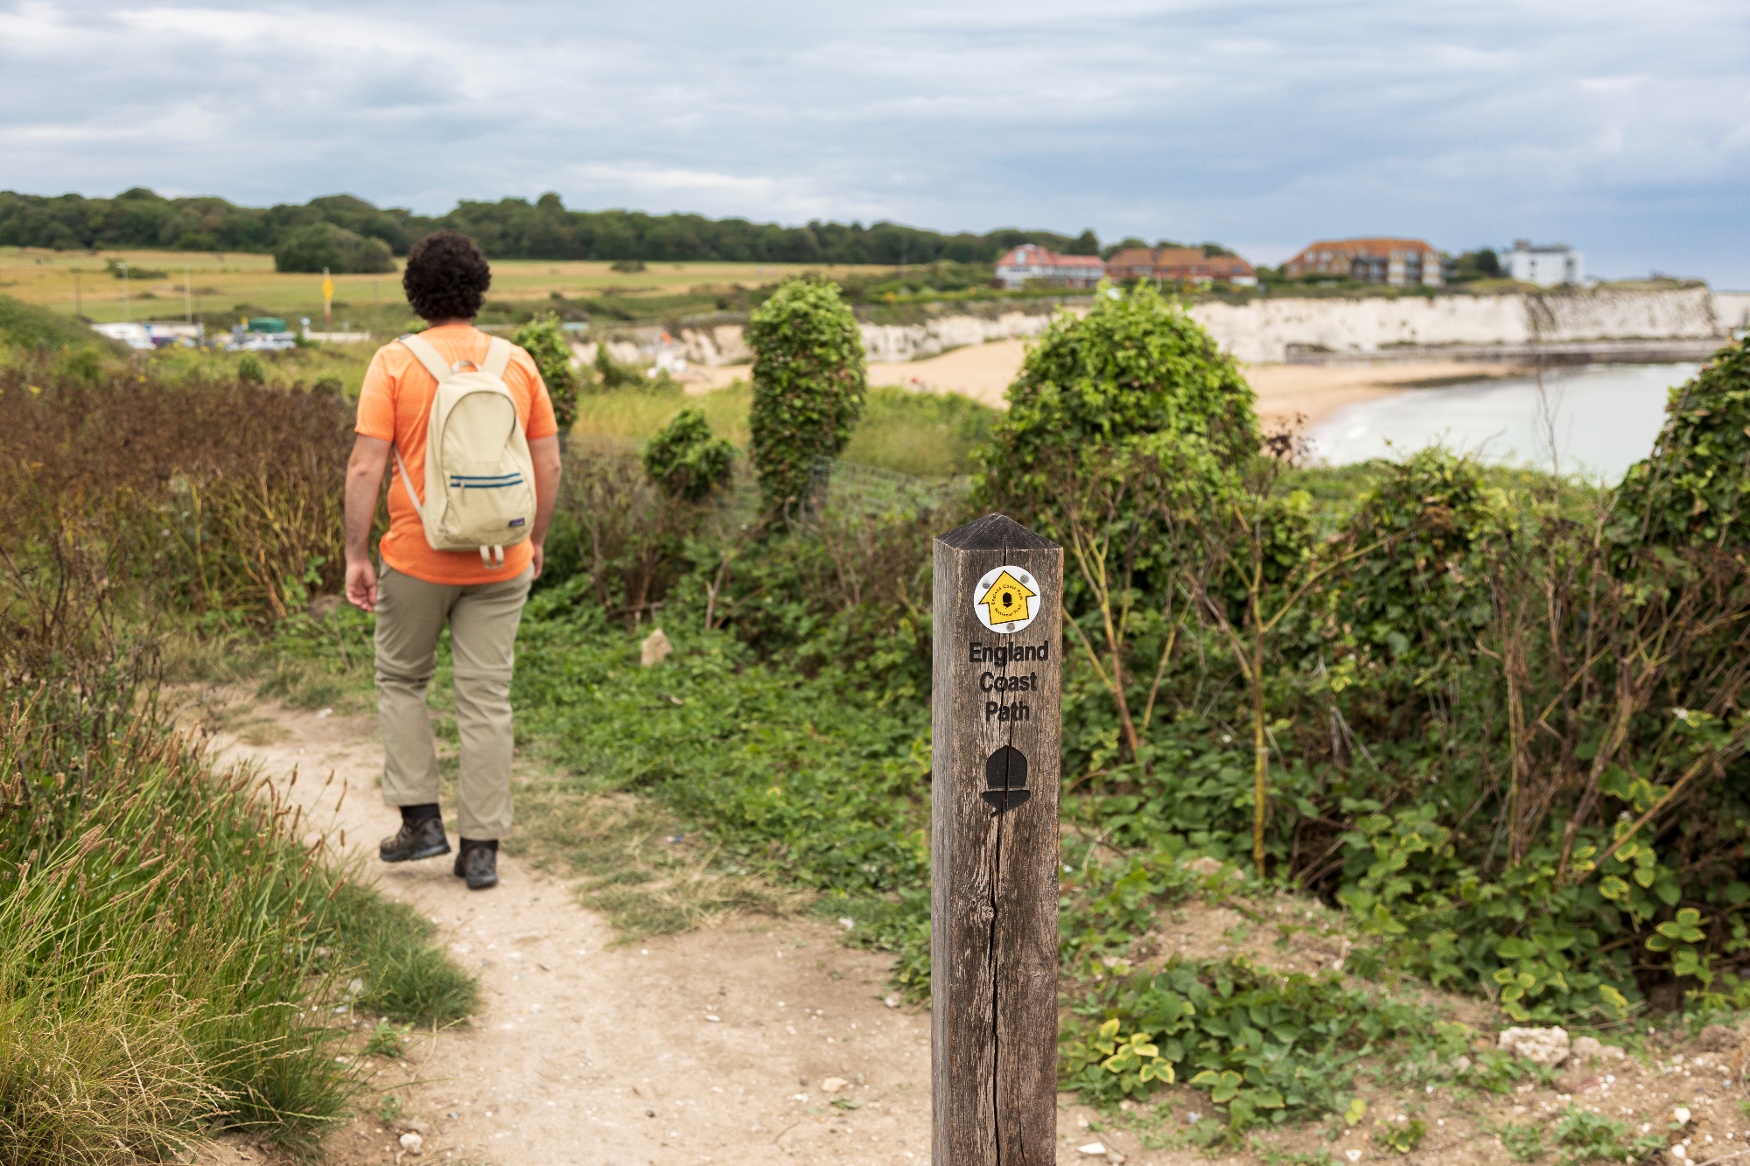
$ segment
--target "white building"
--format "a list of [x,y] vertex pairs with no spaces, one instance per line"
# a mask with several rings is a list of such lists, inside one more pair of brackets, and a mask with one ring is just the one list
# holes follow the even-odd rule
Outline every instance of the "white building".
[[1564,244],[1533,246],[1528,240],[1517,240],[1512,250],[1506,253],[1507,272],[1513,279],[1542,286],[1579,285],[1584,282],[1584,265],[1583,254]]
[[1062,255],[1036,244],[1025,244],[1012,249],[999,259],[995,266],[996,284],[1007,289],[1020,289],[1031,283],[1079,289],[1092,289],[1105,275],[1105,263],[1097,256]]

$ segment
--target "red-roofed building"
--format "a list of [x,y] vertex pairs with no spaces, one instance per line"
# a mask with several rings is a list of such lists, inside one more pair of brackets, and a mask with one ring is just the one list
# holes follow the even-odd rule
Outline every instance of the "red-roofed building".
[[997,261],[995,272],[997,286],[1010,289],[1022,288],[1031,283],[1091,290],[1105,275],[1105,263],[1096,256],[1062,255],[1036,244],[1024,244],[1010,250]]
[[1258,278],[1252,265],[1238,256],[1206,256],[1200,247],[1129,249],[1116,253],[1107,263],[1108,276],[1115,280],[1150,279],[1201,285],[1224,283],[1233,286],[1255,286]]
[[1307,274],[1320,274],[1346,276],[1364,282],[1401,286],[1438,286],[1443,283],[1442,258],[1433,247],[1423,240],[1394,238],[1363,238],[1315,242],[1287,262],[1283,273],[1291,278]]

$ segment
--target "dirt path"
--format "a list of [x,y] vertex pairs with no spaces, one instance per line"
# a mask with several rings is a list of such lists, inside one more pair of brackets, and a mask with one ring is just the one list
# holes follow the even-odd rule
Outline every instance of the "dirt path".
[[[398,821],[376,794],[380,757],[373,720],[262,707],[229,721],[254,744],[221,734],[216,751],[221,762],[249,762],[303,808],[311,845],[322,836],[360,858],[383,892],[412,905],[437,923],[454,956],[481,978],[483,1008],[470,1024],[415,1037],[405,1059],[368,1058],[374,1093],[325,1144],[329,1166],[410,1166],[417,1161],[498,1166],[662,1166],[701,1163],[921,1164],[929,1161],[929,1017],[918,1009],[886,1005],[886,960],[844,947],[832,926],[802,919],[742,916],[678,937],[621,945],[604,919],[579,906],[568,883],[504,855],[497,889],[471,894],[451,875],[449,858],[389,867],[374,861],[374,846]],[[1707,1162],[1750,1142],[1741,1072],[1750,1052],[1742,1031],[1717,1044],[1686,1044],[1650,1064],[1632,1059],[1575,1064],[1546,1086],[1523,1081],[1505,1095],[1395,1085],[1365,1087],[1370,1121],[1350,1130],[1337,1120],[1288,1127],[1271,1135],[1269,1153],[1234,1149],[1209,1157],[1191,1145],[1151,1151],[1138,1141],[1151,1110],[1179,1129],[1208,1107],[1206,1095],[1181,1087],[1108,1118],[1059,1097],[1057,1164],[1163,1166],[1402,1162],[1409,1166],[1511,1166],[1495,1131],[1514,1121],[1550,1125],[1579,1108],[1639,1133],[1667,1129],[1675,1105],[1694,1110],[1685,1162]],[[1236,950],[1282,970],[1313,971],[1345,953],[1313,931],[1277,926],[1311,905],[1285,899],[1245,917],[1219,906],[1182,905],[1162,938],[1188,957],[1217,958]],[[1409,1155],[1382,1146],[1377,1129],[1420,1113],[1428,1140]],[[247,1144],[219,1144],[200,1158],[208,1166],[261,1162]],[[375,1116],[379,1098],[392,1095],[403,1108],[394,1122]],[[405,1153],[397,1140],[406,1131],[423,1135],[421,1155]],[[1488,1019],[1469,1016],[1487,1034]]]
[[[521,1166],[634,1166],[694,1163],[923,1163],[929,1160],[929,1017],[924,1011],[886,1005],[886,960],[839,944],[832,927],[804,920],[744,917],[686,935],[620,946],[602,918],[576,905],[568,885],[511,856],[500,857],[501,886],[472,894],[451,874],[450,857],[389,867],[375,861],[374,846],[398,824],[376,792],[381,755],[372,719],[263,708],[251,720],[253,745],[225,735],[216,740],[218,760],[251,763],[302,807],[311,845],[321,836],[363,858],[382,892],[407,902],[437,923],[455,958],[481,978],[483,1007],[470,1025],[416,1036],[404,1061],[372,1058],[375,1087],[404,1105],[397,1123],[375,1117],[376,1097],[326,1141],[327,1163],[342,1166],[413,1161],[397,1143],[403,1131],[423,1135],[421,1160]],[[1060,1114],[1061,1162],[1090,1162],[1075,1149],[1087,1111],[1068,1106]]]

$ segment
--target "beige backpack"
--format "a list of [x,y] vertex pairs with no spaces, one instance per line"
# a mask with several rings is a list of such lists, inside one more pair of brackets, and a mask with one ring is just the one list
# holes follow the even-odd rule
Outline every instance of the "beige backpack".
[[394,454],[405,488],[421,518],[428,545],[439,551],[478,550],[488,568],[504,564],[504,548],[524,541],[531,533],[536,507],[532,459],[514,400],[502,378],[514,347],[502,338],[492,337],[483,365],[464,360],[449,366],[429,342],[414,334],[398,339],[438,381],[428,423],[423,492],[417,492],[398,449]]

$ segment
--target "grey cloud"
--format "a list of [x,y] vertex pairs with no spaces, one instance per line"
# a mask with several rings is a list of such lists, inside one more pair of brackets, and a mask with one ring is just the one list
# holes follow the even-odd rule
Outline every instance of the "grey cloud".
[[1369,0],[1130,3],[773,4],[342,4],[331,0],[247,9],[123,1],[118,4],[30,2],[0,8],[0,186],[107,193],[136,183],[264,203],[342,190],[431,211],[463,198],[562,192],[570,205],[678,209],[776,219],[884,217],[947,229],[1019,224],[1231,242],[1270,260],[1317,235],[1404,231],[1453,249],[1530,235],[1582,245],[1601,271],[1634,274],[1653,266],[1750,287],[1750,239],[1742,192],[1750,175],[1750,10],[1737,0],[1478,0],[1440,7]]

